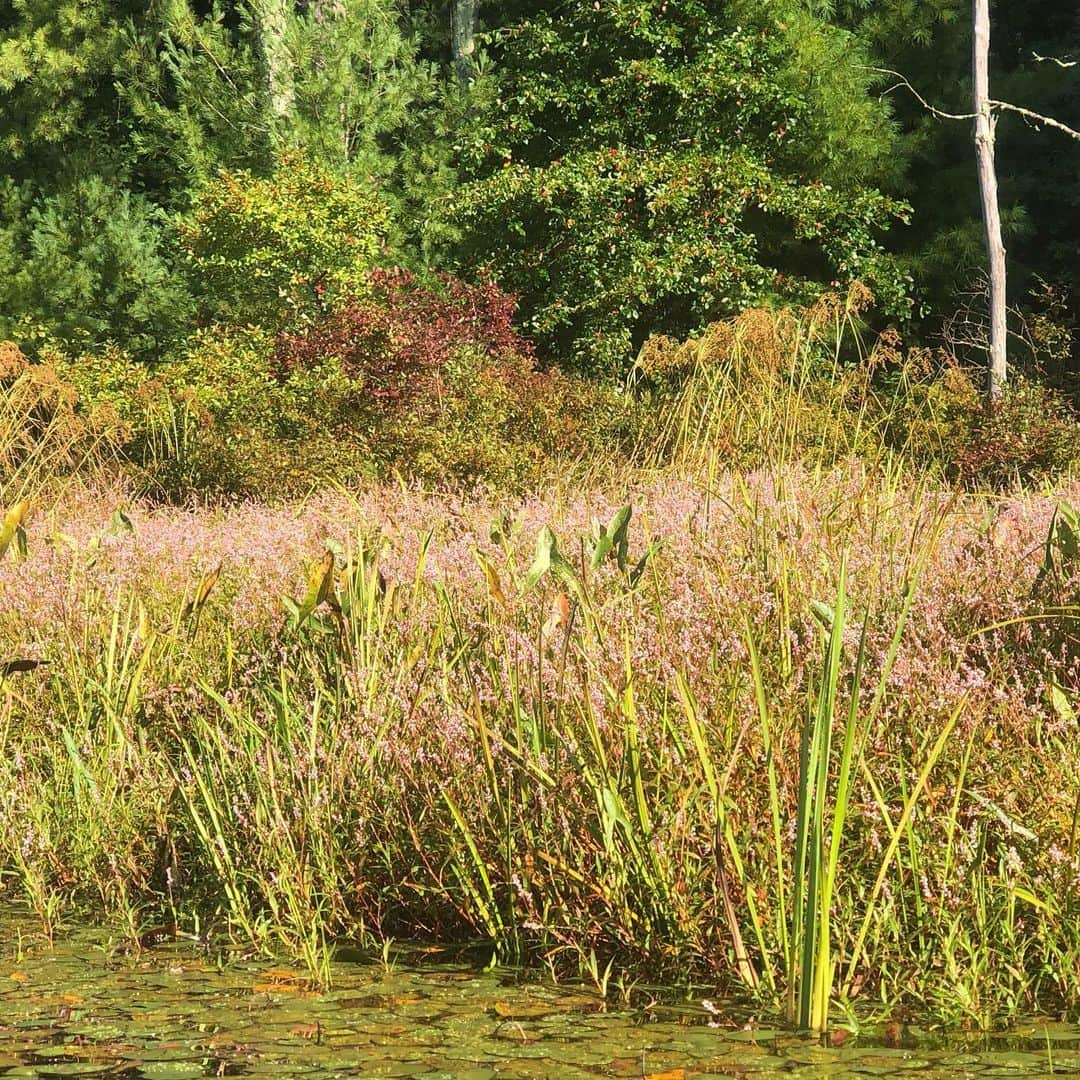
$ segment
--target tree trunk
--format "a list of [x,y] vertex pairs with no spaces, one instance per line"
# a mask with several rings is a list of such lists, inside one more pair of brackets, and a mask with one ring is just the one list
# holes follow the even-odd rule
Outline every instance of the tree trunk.
[[258,0],[253,6],[260,46],[266,68],[266,74],[272,125],[276,136],[281,140],[287,136],[295,108],[295,89],[293,64],[288,45],[287,37],[290,17],[294,6],[292,0]]
[[472,69],[472,58],[475,48],[476,0],[451,0],[451,49],[454,66],[458,79],[462,86],[468,83]]
[[986,383],[988,403],[993,404],[1003,391],[1007,375],[1006,336],[1006,254],[1002,239],[994,155],[994,135],[996,120],[992,115],[989,92],[989,54],[990,32],[989,0],[973,0],[973,57],[974,133],[977,167],[990,282],[990,342]]

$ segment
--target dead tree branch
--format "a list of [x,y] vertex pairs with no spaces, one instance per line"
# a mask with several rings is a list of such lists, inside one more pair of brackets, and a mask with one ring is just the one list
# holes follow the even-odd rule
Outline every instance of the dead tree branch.
[[1033,51],[1032,56],[1038,62],[1052,63],[1061,68],[1070,68],[1078,66],[1080,62],[1075,60],[1068,61],[1055,57],[1049,57],[1043,56]]
[[[874,67],[873,71],[893,77],[898,80],[896,84],[883,91],[883,97],[900,88],[907,89],[927,111],[937,118],[961,121],[969,121],[975,119],[975,113],[956,114],[939,109],[927,101],[902,74],[893,70]],[[1055,119],[1014,104],[994,99],[990,99],[989,104],[995,110],[1014,112],[1035,123],[1045,125],[1060,131],[1073,138],[1080,140],[1080,132]],[[1073,66],[1060,61],[1055,61],[1063,66]]]
[[1080,132],[1057,120],[1016,105],[1006,102],[991,99],[989,103],[993,108],[1016,113],[1037,124],[1042,124],[1060,131],[1075,139],[1080,140]]

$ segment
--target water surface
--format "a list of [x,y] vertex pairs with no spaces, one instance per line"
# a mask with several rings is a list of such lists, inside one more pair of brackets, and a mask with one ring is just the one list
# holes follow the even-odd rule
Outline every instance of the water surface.
[[491,971],[439,954],[410,953],[388,966],[370,960],[334,963],[332,991],[317,993],[294,968],[233,956],[227,962],[183,942],[166,942],[133,955],[111,947],[107,933],[87,928],[65,933],[50,947],[26,923],[0,917],[0,1077],[94,1076],[167,1080],[216,1076],[338,1077],[373,1076],[483,1080],[499,1077],[651,1077],[655,1080],[684,1080],[705,1076],[774,1077],[917,1076],[924,1078],[1080,1075],[1080,1026],[1031,1019],[1004,1036],[943,1036],[911,1027],[850,1034],[840,1046],[825,1046],[769,1025],[738,1008],[719,1009],[720,1027],[709,1027],[710,1014],[697,1003],[627,1009],[605,1005],[589,989],[524,982],[514,971]]

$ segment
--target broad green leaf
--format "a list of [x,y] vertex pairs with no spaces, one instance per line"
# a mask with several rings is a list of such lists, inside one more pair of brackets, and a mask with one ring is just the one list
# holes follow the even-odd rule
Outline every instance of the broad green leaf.
[[1061,686],[1056,683],[1050,683],[1049,694],[1052,707],[1059,718],[1068,722],[1074,721],[1078,718],[1076,710]]
[[612,519],[607,528],[598,538],[592,550],[590,564],[593,569],[598,568],[614,549],[620,569],[625,573],[628,544],[627,533],[632,511],[631,505],[627,504],[618,511]]
[[550,528],[545,525],[538,534],[533,562],[526,576],[525,581],[526,588],[530,589],[534,587],[545,574],[551,569],[553,562],[562,558],[559,553],[555,536]]
[[628,581],[629,586],[632,590],[637,587],[645,570],[652,559],[659,551],[663,545],[663,541],[658,540],[651,543],[629,574]]
[[[29,508],[28,500],[21,500],[14,505],[5,515],[0,526],[0,558],[4,555],[12,542],[16,540],[21,529]],[[21,547],[26,548],[24,539]]]
[[333,584],[335,563],[333,551],[327,550],[319,562],[313,569],[308,580],[308,589],[296,612],[295,624],[297,628],[305,622],[319,605],[325,601],[332,590]]
[[119,536],[125,533],[134,533],[134,525],[130,518],[123,510],[119,508],[115,510],[110,519],[108,530],[109,535]]
[[823,602],[816,600],[812,600],[810,604],[811,613],[816,620],[823,628],[826,632],[831,632],[835,618],[834,612],[832,608]]

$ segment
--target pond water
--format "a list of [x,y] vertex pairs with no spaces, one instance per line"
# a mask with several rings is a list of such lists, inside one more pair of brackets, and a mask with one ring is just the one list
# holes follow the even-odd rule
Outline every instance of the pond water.
[[523,981],[513,971],[486,971],[439,955],[413,952],[393,963],[336,961],[331,992],[317,993],[293,969],[235,956],[228,964],[175,941],[131,955],[110,948],[107,934],[90,928],[63,934],[51,947],[14,920],[0,918],[0,1077],[96,1076],[166,1080],[210,1076],[348,1077],[375,1076],[477,1080],[500,1077],[650,1077],[654,1080],[686,1080],[702,1076],[845,1076],[994,1077],[1080,1074],[1080,1026],[1029,1020],[1005,1036],[942,1037],[911,1027],[848,1035],[841,1046],[824,1046],[732,1010],[718,1009],[720,1027],[709,1027],[710,1013],[697,1004],[629,1009],[607,1007],[588,989]]

